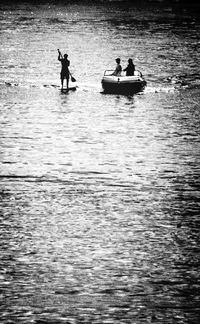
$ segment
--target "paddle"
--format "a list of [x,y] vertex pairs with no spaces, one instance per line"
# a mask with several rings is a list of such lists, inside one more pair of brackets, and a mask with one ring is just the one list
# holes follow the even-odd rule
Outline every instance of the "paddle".
[[76,82],[76,80],[71,74],[70,72],[71,78],[71,82]]
[[[76,82],[76,80],[72,75],[70,71],[69,72],[69,73],[71,77],[71,82]],[[62,60],[63,58],[63,57],[59,49],[57,49],[58,52],[61,58]]]

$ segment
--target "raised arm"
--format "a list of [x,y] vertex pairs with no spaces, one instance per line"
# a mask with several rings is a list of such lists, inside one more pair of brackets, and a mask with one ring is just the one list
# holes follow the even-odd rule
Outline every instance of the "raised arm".
[[59,49],[58,50],[58,54],[59,52],[58,59],[60,62],[63,58],[61,53]]

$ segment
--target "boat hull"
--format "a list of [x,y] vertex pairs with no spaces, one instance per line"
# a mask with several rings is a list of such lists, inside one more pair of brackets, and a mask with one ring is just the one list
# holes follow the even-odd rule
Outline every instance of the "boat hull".
[[106,76],[104,76],[102,80],[102,87],[104,91],[104,93],[121,94],[133,94],[142,91],[146,85],[146,81],[141,77],[140,76],[136,77],[135,76],[129,77]]

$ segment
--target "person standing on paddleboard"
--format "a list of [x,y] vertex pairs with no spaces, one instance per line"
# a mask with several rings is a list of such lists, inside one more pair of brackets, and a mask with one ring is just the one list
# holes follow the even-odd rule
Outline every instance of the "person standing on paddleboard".
[[61,62],[62,66],[60,75],[61,79],[61,85],[63,90],[63,87],[64,79],[66,79],[66,84],[68,90],[69,87],[69,78],[70,74],[69,69],[70,61],[68,59],[68,55],[66,54],[64,54],[64,59],[63,57],[59,49],[58,48],[59,57],[58,55],[58,60]]

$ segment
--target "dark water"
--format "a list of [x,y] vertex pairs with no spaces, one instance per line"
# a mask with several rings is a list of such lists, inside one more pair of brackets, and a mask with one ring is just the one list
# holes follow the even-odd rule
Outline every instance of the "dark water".
[[[1,64],[0,75],[1,106],[0,111],[0,233],[0,320],[2,324],[51,323],[140,324],[145,323],[188,324],[198,324],[200,316],[200,245],[199,226],[200,204],[199,193],[200,155],[199,114],[200,90],[200,24],[198,12],[189,8],[179,11],[169,6],[128,6],[121,4],[73,4],[31,4],[2,5],[0,13]],[[133,58],[137,68],[142,71],[147,81],[147,86],[143,92],[131,97],[101,94],[101,78],[105,69],[114,69],[117,56],[121,56],[123,68],[129,57]],[[77,80],[77,91],[66,94],[60,93],[59,85],[60,64],[57,60],[57,48],[68,53],[71,64],[71,71]]]

